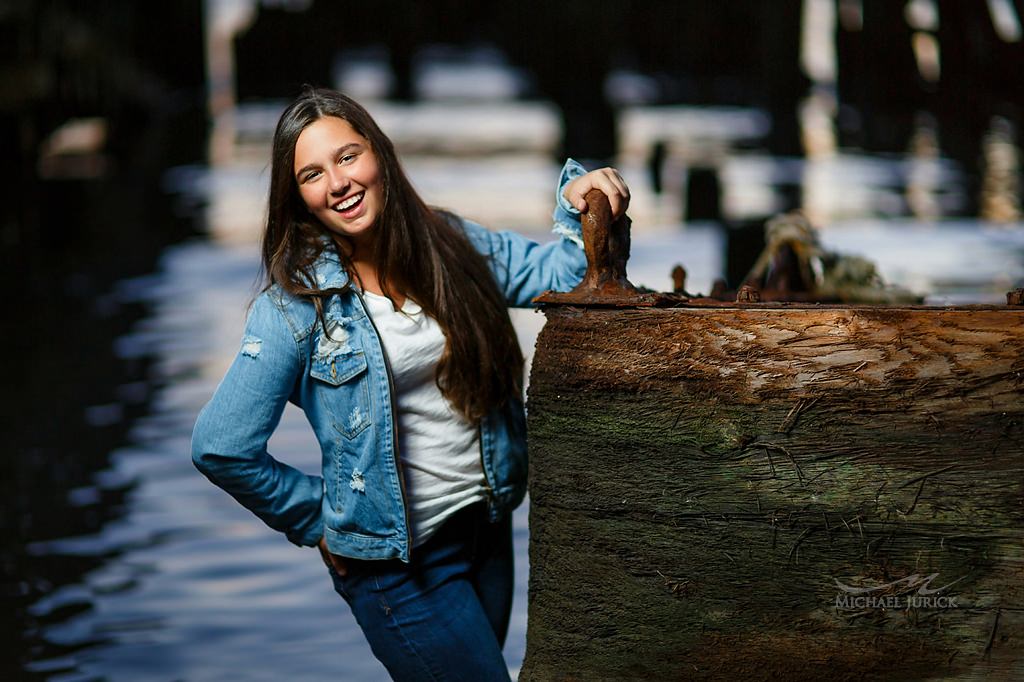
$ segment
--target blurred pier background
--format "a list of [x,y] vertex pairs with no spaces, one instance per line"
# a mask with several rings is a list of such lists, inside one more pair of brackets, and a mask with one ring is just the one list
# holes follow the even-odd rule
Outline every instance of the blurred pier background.
[[[888,281],[919,291],[930,303],[997,302],[1024,278],[1020,167],[1024,98],[1023,0],[609,0],[345,3],[322,0],[188,0],[146,4],[127,0],[0,0],[0,135],[5,153],[0,233],[9,304],[15,308],[3,336],[9,371],[3,414],[13,441],[0,467],[0,586],[4,597],[0,674],[4,679],[139,680],[385,678],[313,552],[291,547],[194,471],[187,453],[193,421],[237,350],[246,305],[257,289],[257,244],[264,214],[270,140],[278,113],[304,83],[337,86],[364,102],[395,141],[413,180],[427,200],[489,225],[546,239],[557,171],[565,156],[620,168],[633,189],[632,282],[670,291],[672,265],[686,265],[689,290],[707,292],[720,276],[735,286],[760,250],[765,218],[799,207],[819,226],[826,247],[869,257]],[[315,472],[320,456],[302,415],[288,410],[270,449],[278,456]],[[506,657],[514,674],[525,650],[526,506],[515,516],[518,588]],[[544,317],[529,310],[513,314],[528,356]]]

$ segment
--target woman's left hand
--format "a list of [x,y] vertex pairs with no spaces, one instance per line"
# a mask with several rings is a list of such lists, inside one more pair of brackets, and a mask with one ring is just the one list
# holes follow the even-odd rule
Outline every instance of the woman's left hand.
[[629,205],[630,195],[629,188],[617,170],[610,167],[592,171],[569,182],[563,191],[564,197],[577,209],[582,213],[587,211],[587,204],[584,198],[587,193],[593,189],[600,189],[608,198],[614,220],[624,214]]
[[325,564],[329,568],[333,568],[336,573],[341,577],[345,577],[348,571],[344,559],[340,556],[331,553],[327,547],[325,538],[321,538],[317,547]]

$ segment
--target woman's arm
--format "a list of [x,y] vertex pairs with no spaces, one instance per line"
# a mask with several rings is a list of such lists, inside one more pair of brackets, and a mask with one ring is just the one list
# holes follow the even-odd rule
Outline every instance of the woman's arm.
[[321,512],[323,486],[321,477],[308,475],[271,457],[267,450],[267,443],[279,420],[304,365],[294,333],[278,307],[267,292],[257,298],[250,312],[240,350],[213,397],[200,413],[193,433],[192,458],[197,468],[272,528],[284,532],[294,544],[315,546],[323,534]]
[[576,161],[569,159],[561,171],[556,197],[556,206],[553,213],[554,232],[562,237],[552,242],[539,244],[514,232],[492,232],[470,221],[462,221],[467,233],[478,249],[490,257],[494,274],[511,307],[529,307],[533,298],[548,290],[570,291],[582,278],[586,270],[586,259],[584,254],[580,218],[580,205],[585,212],[586,204],[582,197],[592,189],[600,189],[607,195],[615,217],[624,213],[629,201],[629,189],[616,170],[607,168],[587,173]]

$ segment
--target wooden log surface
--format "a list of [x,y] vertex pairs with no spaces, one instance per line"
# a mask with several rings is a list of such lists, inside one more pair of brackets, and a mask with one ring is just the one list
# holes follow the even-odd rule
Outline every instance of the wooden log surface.
[[520,680],[714,679],[1024,679],[1024,309],[740,307],[709,309],[592,309],[552,307],[538,340],[529,389],[531,570],[527,652]]

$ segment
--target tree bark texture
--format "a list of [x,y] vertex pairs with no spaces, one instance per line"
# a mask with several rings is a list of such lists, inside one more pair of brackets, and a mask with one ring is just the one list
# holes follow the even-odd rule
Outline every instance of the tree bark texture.
[[531,570],[527,653],[520,680],[721,679],[1023,679],[1024,666],[1024,310],[989,307],[947,309],[822,306],[760,306],[630,309],[549,307],[533,364],[529,394]]

